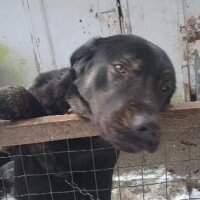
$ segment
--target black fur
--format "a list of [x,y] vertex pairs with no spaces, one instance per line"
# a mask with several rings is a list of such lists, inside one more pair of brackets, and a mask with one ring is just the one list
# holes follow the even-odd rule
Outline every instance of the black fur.
[[[43,154],[39,156],[24,156],[22,160],[19,156],[15,160],[15,176],[21,176],[15,179],[14,190],[14,195],[32,194],[30,199],[39,200],[44,200],[51,199],[51,194],[37,195],[32,195],[36,193],[48,193],[52,190],[53,200],[74,200],[74,193],[76,196],[76,200],[92,200],[88,195],[84,195],[79,191],[73,191],[71,184],[75,183],[81,188],[97,199],[97,193],[100,200],[109,200],[112,186],[112,174],[118,155],[120,149],[129,152],[136,152],[144,150],[152,152],[158,148],[160,133],[158,115],[159,111],[170,102],[170,99],[175,89],[175,76],[173,67],[168,57],[165,52],[155,45],[139,37],[132,35],[117,35],[106,38],[97,38],[89,41],[74,52],[71,57],[71,68],[67,69],[56,70],[41,74],[35,81],[32,87],[26,92],[37,102],[35,106],[40,107],[42,112],[38,112],[38,116],[69,113],[72,110],[79,115],[93,121],[96,125],[102,138],[98,137],[86,138],[60,141],[34,145],[22,145],[19,153],[26,154],[40,154],[45,150],[47,154],[46,160]],[[2,119],[11,119],[33,117],[30,110],[29,115],[25,114],[26,109],[35,109],[30,107],[30,100],[22,96],[24,108],[18,109],[13,109],[13,104],[6,103],[6,107],[0,104],[0,115]],[[10,88],[4,88],[0,93],[0,100],[3,102],[8,99],[8,94],[12,98],[12,93]],[[28,176],[26,181],[23,175],[24,168],[26,175],[35,174],[45,174],[42,176]],[[87,150],[80,152],[74,152],[66,153],[69,149],[67,144],[69,144],[70,150]],[[22,200],[28,199],[26,195],[16,198]],[[105,148],[102,150],[91,151],[91,149],[98,149]],[[94,164],[97,171],[94,174]],[[72,166],[69,165],[69,159],[71,160]],[[72,176],[70,170],[75,171]],[[20,87],[18,93],[23,89]],[[113,149],[114,145],[118,150]],[[9,115],[5,112],[9,110]],[[51,189],[49,186],[49,181],[51,184]],[[52,153],[56,151],[61,153]],[[6,92],[7,96],[3,96]],[[98,189],[98,193],[94,192]],[[70,193],[63,193],[67,191]]]

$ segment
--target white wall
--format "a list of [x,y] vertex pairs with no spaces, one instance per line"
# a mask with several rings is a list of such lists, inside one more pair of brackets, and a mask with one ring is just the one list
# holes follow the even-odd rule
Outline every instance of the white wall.
[[[71,53],[88,39],[92,37],[101,36],[106,36],[121,33],[117,5],[115,0],[89,0],[85,1],[79,0],[68,1],[64,0],[0,0],[0,22],[1,26],[0,37],[0,86],[9,84],[16,83],[28,86],[36,75],[40,72],[68,66]],[[186,42],[182,39],[183,35],[179,28],[183,26],[191,15],[200,13],[200,0],[191,1],[185,0],[155,0],[151,1],[147,0],[121,0],[123,15],[123,19],[122,23],[123,33],[133,33],[144,37],[160,46],[167,52],[175,67],[177,78],[177,92],[174,99],[177,102],[190,99],[188,84],[195,88],[194,69],[194,65],[188,70],[189,62],[185,55],[188,49]],[[189,71],[192,77],[188,78]]]

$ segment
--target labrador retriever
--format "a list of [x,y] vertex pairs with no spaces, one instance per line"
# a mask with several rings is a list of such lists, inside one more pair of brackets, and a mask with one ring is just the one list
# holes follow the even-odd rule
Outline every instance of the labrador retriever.
[[29,118],[48,115],[63,114],[73,112],[95,124],[99,133],[100,137],[83,138],[51,142],[43,144],[23,145],[16,149],[17,155],[14,160],[14,174],[15,174],[13,195],[20,200],[88,200],[110,200],[111,196],[113,170],[120,151],[124,151],[133,153],[143,151],[153,152],[158,148],[160,135],[159,112],[168,104],[175,90],[175,74],[173,66],[167,55],[161,48],[142,38],[134,35],[116,35],[111,37],[91,39],[73,53],[70,60],[71,67],[40,74],[28,90],[18,86],[9,86],[0,89],[0,119],[12,120]]

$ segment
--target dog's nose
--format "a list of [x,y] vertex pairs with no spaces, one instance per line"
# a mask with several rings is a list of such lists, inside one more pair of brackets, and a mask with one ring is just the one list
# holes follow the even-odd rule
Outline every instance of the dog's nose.
[[157,116],[153,114],[148,114],[144,113],[142,114],[138,114],[134,116],[132,123],[133,129],[135,134],[142,139],[149,141],[153,141],[158,139],[159,135],[159,127],[158,118]]

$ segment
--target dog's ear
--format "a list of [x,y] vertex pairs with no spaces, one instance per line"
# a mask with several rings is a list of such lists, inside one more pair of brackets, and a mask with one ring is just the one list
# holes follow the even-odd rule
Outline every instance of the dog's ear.
[[72,72],[75,74],[73,80],[72,78],[72,83],[70,89],[65,96],[73,111],[79,115],[87,119],[90,119],[91,113],[91,111],[88,103],[86,98],[85,91],[86,93],[88,92],[84,89],[85,87],[86,80],[88,79],[88,73],[84,73],[86,72],[90,62],[95,54],[103,43],[108,39],[106,38],[95,38],[90,40],[86,43],[77,49],[72,55],[70,59]]
[[104,41],[108,38],[94,38],[90,40],[76,50],[74,52],[71,56],[70,61],[72,67],[74,66],[77,61],[79,61],[84,58],[84,61],[87,61],[91,59],[94,55],[97,50],[102,43],[103,45]]

